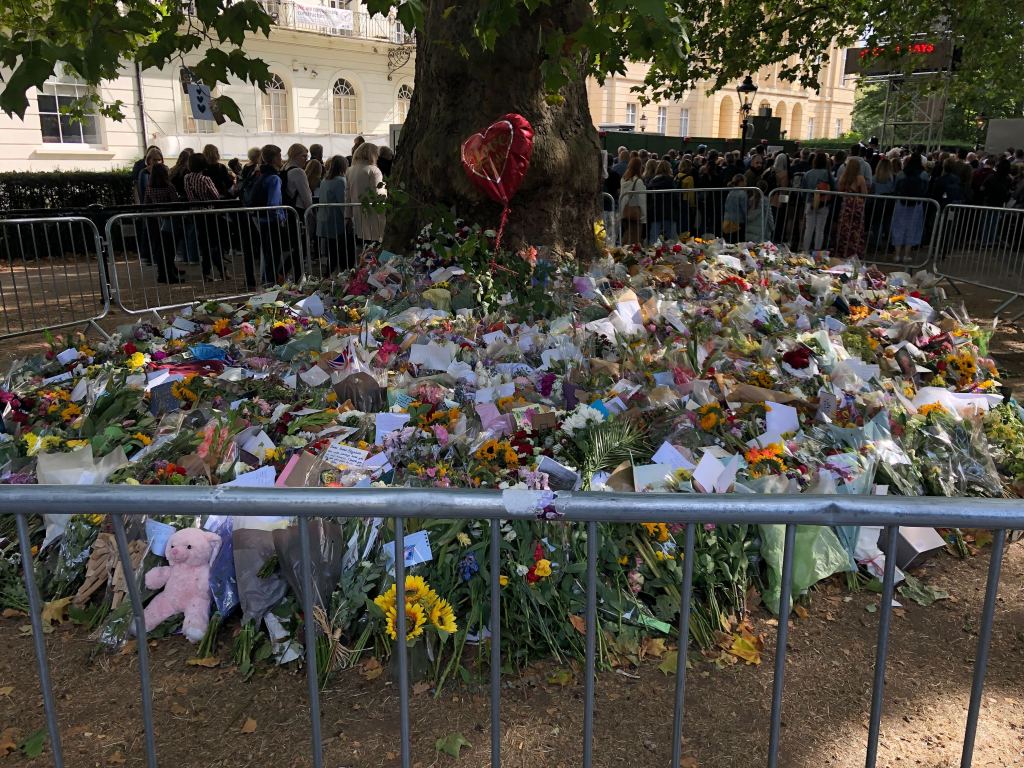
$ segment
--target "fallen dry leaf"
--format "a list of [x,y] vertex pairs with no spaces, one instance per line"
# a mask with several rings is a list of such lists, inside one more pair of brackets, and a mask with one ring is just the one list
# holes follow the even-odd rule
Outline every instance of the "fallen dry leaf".
[[247,718],[241,728],[241,733],[246,734],[250,734],[254,733],[257,729],[257,721],[252,718]]
[[380,677],[383,673],[383,668],[379,661],[375,658],[370,658],[361,665],[360,671],[363,677],[367,680],[374,680]]
[[800,604],[797,603],[793,605],[793,612],[801,619],[807,619],[809,615],[807,608]]
[[0,696],[10,696],[14,690],[14,686],[5,686],[0,688]]
[[126,761],[125,757],[121,751],[116,751],[107,759],[107,763],[111,765],[123,765]]
[[431,684],[425,681],[421,681],[414,684],[412,688],[413,694],[418,695],[426,692],[430,690]]
[[135,653],[137,648],[137,640],[133,638],[126,641],[120,652],[120,655],[131,655]]
[[213,656],[208,657],[198,657],[187,659],[186,662],[186,666],[198,666],[208,668],[214,668],[220,665],[220,658]]
[[655,659],[661,659],[664,655],[666,651],[666,646],[664,638],[646,638],[641,645],[641,657],[648,656]]
[[763,648],[763,641],[757,636],[749,632],[744,629],[734,636],[732,645],[729,650],[730,654],[742,660],[751,665],[759,665],[761,661],[760,653]]
[[17,730],[14,728],[8,728],[0,732],[0,757],[5,756],[17,750],[18,746]]
[[44,625],[61,624],[67,620],[67,613],[72,597],[61,598],[61,599],[45,603],[41,613],[41,618]]
[[698,763],[696,758],[689,756],[680,758],[679,768],[698,768]]
[[573,627],[582,635],[586,635],[586,623],[584,617],[570,614],[569,619]]
[[5,608],[1,614],[4,619],[23,617],[27,615],[25,612],[10,608]]
[[180,716],[188,713],[188,709],[177,702],[172,702],[170,708],[172,714]]

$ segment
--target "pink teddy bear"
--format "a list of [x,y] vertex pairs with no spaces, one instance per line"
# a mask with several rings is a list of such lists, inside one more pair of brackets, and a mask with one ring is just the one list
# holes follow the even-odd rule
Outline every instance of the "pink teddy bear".
[[144,612],[145,626],[147,633],[170,617],[180,613],[184,614],[183,630],[186,637],[192,643],[199,642],[205,634],[209,623],[210,605],[209,572],[222,544],[219,535],[196,528],[186,528],[175,533],[168,539],[165,555],[170,565],[153,568],[145,574],[146,588],[153,589],[164,587],[162,591],[151,600]]

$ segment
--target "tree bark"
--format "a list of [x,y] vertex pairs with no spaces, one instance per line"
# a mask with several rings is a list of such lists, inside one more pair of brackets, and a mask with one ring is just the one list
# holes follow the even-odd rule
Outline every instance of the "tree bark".
[[[481,194],[468,180],[460,163],[460,145],[471,133],[479,132],[510,111],[523,115],[534,127],[534,142],[531,166],[513,199],[502,246],[511,249],[526,244],[573,250],[582,258],[594,253],[594,223],[599,217],[599,147],[589,111],[583,71],[561,90],[562,101],[547,99],[540,69],[539,33],[543,28],[574,29],[590,10],[586,0],[566,0],[545,6],[531,16],[520,8],[517,26],[499,38],[495,51],[483,53],[472,35],[473,20],[487,0],[468,0],[454,6],[444,0],[430,0],[423,28],[417,32],[415,90],[397,149],[391,185],[404,187],[416,204],[453,206],[457,215],[466,221],[497,229],[502,207]],[[395,249],[407,247],[417,230],[407,216],[390,221],[386,245]]]

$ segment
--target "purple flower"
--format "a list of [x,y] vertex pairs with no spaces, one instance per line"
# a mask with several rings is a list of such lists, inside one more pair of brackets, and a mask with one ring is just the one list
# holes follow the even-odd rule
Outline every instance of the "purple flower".
[[469,553],[459,563],[459,570],[462,580],[468,582],[481,569],[477,560],[475,554]]
[[538,382],[538,386],[540,394],[545,397],[550,397],[554,384],[557,379],[556,374],[550,372],[543,375]]

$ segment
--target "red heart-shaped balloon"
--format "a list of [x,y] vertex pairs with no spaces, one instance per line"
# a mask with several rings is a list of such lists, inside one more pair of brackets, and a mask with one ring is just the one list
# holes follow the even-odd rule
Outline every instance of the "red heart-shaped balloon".
[[497,120],[481,133],[474,134],[464,141],[461,148],[461,161],[468,177],[475,186],[497,202],[506,207],[520,186],[529,167],[533,145],[533,129],[529,122],[519,114],[510,113]]

